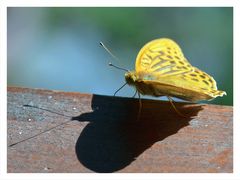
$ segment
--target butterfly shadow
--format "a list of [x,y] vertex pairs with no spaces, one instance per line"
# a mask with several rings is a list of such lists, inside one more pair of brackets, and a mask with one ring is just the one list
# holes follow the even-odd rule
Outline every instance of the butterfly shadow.
[[183,108],[187,103],[176,103],[177,108],[183,112],[187,112],[190,118],[182,118],[173,110],[169,102],[150,100],[142,100],[143,106],[140,119],[137,118],[139,103],[138,99],[137,99],[103,96],[99,95],[93,95],[92,102],[92,108],[93,112],[82,114],[79,116],[71,118],[82,122],[89,122],[82,131],[77,141],[75,149],[78,160],[87,168],[95,172],[114,172],[122,169],[138,158],[139,155],[141,154],[155,143],[163,140],[169,136],[176,134],[183,127],[188,126],[192,116],[196,116],[202,108],[200,105],[188,108]]

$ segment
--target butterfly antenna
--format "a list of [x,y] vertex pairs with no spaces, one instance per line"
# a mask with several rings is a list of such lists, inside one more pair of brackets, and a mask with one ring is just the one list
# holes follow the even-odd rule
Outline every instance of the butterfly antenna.
[[174,100],[170,97],[168,96],[166,97],[170,100],[169,101],[171,104],[173,108],[176,112],[176,113],[182,117],[186,118],[189,117],[183,114],[178,110],[174,104]]
[[122,68],[112,64],[113,63],[109,62],[109,66],[112,66],[118,69],[123,70],[127,72],[128,72],[130,71],[124,68]]
[[[100,42],[100,44],[113,58],[120,64],[121,64],[120,60],[114,55],[113,56],[113,52],[112,54],[111,51],[102,43],[104,42]],[[115,65],[113,65],[110,61],[109,66],[112,66],[118,69],[123,70],[127,72],[130,71],[124,68],[119,67]]]
[[104,42],[100,42],[100,45],[112,56],[115,60],[119,61],[119,60],[116,56],[112,54],[110,50],[102,43]]

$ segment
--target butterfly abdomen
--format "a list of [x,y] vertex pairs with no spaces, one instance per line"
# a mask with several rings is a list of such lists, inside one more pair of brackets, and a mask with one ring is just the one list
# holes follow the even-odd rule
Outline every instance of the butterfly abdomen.
[[164,84],[159,83],[155,83],[151,81],[144,81],[138,80],[135,82],[135,86],[138,91],[143,95],[148,95],[156,97],[163,96],[167,96],[176,97],[187,101],[194,102],[204,100],[210,100],[214,98],[214,97],[207,94],[200,93],[190,89],[181,88],[181,87],[176,88],[175,86]]
[[139,81],[135,83],[135,86],[138,92],[139,92],[143,95],[148,95],[157,97],[162,96],[163,96],[162,92],[157,89],[156,89],[151,85],[146,85],[143,81]]

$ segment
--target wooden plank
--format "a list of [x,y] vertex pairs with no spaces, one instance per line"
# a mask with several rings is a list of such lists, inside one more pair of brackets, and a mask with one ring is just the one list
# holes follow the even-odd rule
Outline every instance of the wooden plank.
[[[233,172],[233,109],[229,106],[210,105],[181,103],[176,103],[177,108],[183,113],[188,114],[188,118],[179,117],[168,102],[152,100],[143,100],[143,106],[141,118],[137,121],[138,99],[76,93],[13,87],[8,87],[8,173],[23,172],[27,173],[71,172],[229,172]],[[14,145],[10,145],[33,136],[39,134],[35,137]],[[55,128],[50,128],[65,122],[66,123]],[[38,108],[24,106],[24,105],[37,106]],[[38,134],[49,129],[46,133]]]

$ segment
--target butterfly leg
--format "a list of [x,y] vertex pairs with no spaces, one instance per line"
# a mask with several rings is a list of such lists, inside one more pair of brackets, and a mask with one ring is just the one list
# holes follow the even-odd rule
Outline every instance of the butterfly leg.
[[141,115],[142,105],[141,96],[140,98],[140,93],[137,91],[139,99],[139,108],[137,120],[139,120]]
[[126,83],[122,85],[119,89],[115,91],[114,96],[116,96],[117,92],[118,92],[128,83]]
[[137,89],[136,88],[134,95],[133,94],[132,98],[136,98],[135,97],[137,93]]
[[170,100],[169,101],[174,109],[177,113],[179,115],[186,118],[188,116],[183,115],[176,107],[174,104],[174,100],[169,96],[166,97]]

